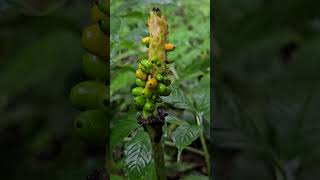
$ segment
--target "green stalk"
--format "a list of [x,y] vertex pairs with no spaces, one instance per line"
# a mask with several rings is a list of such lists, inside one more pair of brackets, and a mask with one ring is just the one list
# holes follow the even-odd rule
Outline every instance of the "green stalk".
[[202,121],[202,117],[197,112],[196,117],[197,121],[197,125],[201,128],[201,132],[199,134],[200,139],[204,153],[204,157],[205,157],[206,164],[208,171],[209,177],[210,175],[210,157],[206,143],[205,138],[203,132]]
[[155,129],[149,125],[147,125],[146,128],[151,140],[152,147],[154,160],[155,168],[157,179],[158,180],[166,180],[166,172],[164,158],[164,154],[162,142],[161,139],[159,142],[155,142],[154,140],[158,130]]

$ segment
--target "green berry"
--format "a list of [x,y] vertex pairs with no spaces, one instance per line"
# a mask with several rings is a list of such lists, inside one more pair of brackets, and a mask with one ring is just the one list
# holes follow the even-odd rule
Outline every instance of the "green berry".
[[140,63],[147,69],[151,69],[153,66],[153,65],[150,61],[146,60],[142,60]]
[[145,99],[141,96],[138,96],[133,99],[133,103],[139,108],[142,108],[143,107],[145,103]]
[[156,90],[160,95],[165,95],[167,90],[167,86],[162,83],[159,83],[159,84]]
[[147,46],[149,45],[150,41],[150,37],[148,36],[149,37],[145,37],[141,39],[141,43]]
[[164,77],[160,74],[158,74],[157,73],[156,78],[159,82],[162,82],[163,78]]
[[143,89],[142,87],[136,87],[132,89],[132,95],[135,96],[141,96]]
[[92,79],[96,79],[106,81],[109,79],[108,70],[107,64],[101,59],[99,57],[89,53],[85,53],[82,57],[82,63],[84,72],[86,75],[87,76]]
[[104,34],[100,29],[99,25],[93,25],[86,27],[82,32],[82,36],[81,38],[82,44],[85,49],[91,53],[103,58],[108,58],[109,56],[109,51],[108,47],[109,41],[109,37]]
[[74,124],[76,133],[81,139],[87,142],[96,144],[99,143],[104,144],[106,139],[107,139],[107,134],[108,120],[106,114],[101,110],[86,110],[88,111],[81,112],[75,120]]
[[90,109],[97,109],[103,107],[104,107],[103,101],[108,97],[109,93],[108,87],[104,85],[103,82],[95,81],[85,81],[79,83],[72,88],[70,94],[70,100],[73,106],[79,109],[79,110]]
[[146,81],[144,81],[138,78],[136,78],[136,85],[140,87],[145,87],[146,83]]
[[152,93],[150,89],[146,88],[144,88],[141,93],[142,96],[146,99],[150,98],[152,95]]
[[155,109],[154,104],[151,102],[146,102],[144,106],[143,110],[147,112],[153,112]]
[[147,69],[147,68],[143,66],[143,67],[140,68],[142,72],[143,72],[147,74],[150,72],[150,69]]

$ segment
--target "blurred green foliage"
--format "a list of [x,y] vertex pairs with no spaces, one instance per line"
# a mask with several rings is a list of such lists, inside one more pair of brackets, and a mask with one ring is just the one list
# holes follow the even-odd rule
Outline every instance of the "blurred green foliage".
[[227,0],[214,3],[216,23],[215,21],[214,52],[216,57],[215,62],[214,108],[214,118],[211,127],[211,137],[215,150],[215,179],[230,179],[234,180],[251,179],[289,179],[319,179],[319,171],[315,174],[315,169],[319,169],[319,114],[316,110],[319,106],[319,70],[320,66],[319,55],[319,13],[317,1],[288,0],[280,1],[272,0],[268,1],[258,0],[251,1]]
[[84,179],[95,169],[104,167],[104,147],[95,147],[81,142],[78,137],[74,135],[73,122],[75,117],[78,113],[71,105],[69,101],[69,94],[71,87],[84,79],[83,71],[81,67],[81,56],[83,52],[80,41],[81,30],[90,23],[90,1],[60,0],[2,0],[0,4],[0,81],[1,85],[0,92],[0,152],[1,170],[0,179],[30,179],[75,180]]

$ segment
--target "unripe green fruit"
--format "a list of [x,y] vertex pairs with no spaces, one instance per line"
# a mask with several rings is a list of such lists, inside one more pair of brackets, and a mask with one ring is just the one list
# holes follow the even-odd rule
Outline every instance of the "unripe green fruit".
[[92,79],[97,79],[101,80],[106,81],[109,79],[108,70],[107,64],[101,59],[99,57],[89,53],[85,53],[82,57],[82,61],[83,69],[86,75],[87,76]]
[[147,68],[143,66],[143,67],[140,68],[142,72],[143,72],[147,74],[150,72],[150,69],[147,69]]
[[156,77],[156,79],[160,82],[164,81],[163,80],[163,76],[161,74],[157,74]]
[[140,87],[145,87],[146,81],[144,81],[138,78],[136,78],[136,85]]
[[107,138],[107,130],[108,122],[106,114],[101,110],[86,110],[88,111],[81,112],[75,120],[74,124],[76,133],[83,140],[90,143],[100,144],[104,144]]
[[167,86],[162,83],[159,83],[159,84],[156,90],[159,94],[163,96],[164,95],[165,95],[167,90]]
[[154,104],[151,102],[146,102],[144,106],[143,110],[147,112],[153,112],[155,109]]
[[132,95],[135,96],[141,96],[142,92],[144,89],[141,87],[136,87],[132,89]]
[[140,63],[147,69],[151,69],[153,66],[153,65],[150,61],[146,60],[142,60]]
[[105,58],[109,57],[109,48],[108,50],[109,39],[100,29],[98,25],[94,25],[87,27],[83,30],[81,39],[83,47],[88,51],[93,54],[97,55],[97,56]]
[[70,100],[73,106],[79,109],[79,110],[90,109],[97,109],[103,107],[104,107],[103,101],[108,97],[109,93],[107,86],[105,86],[102,82],[96,81],[85,81],[79,83],[72,88],[70,94]]
[[150,37],[148,36],[149,37],[145,37],[141,39],[141,43],[147,46],[148,47],[150,41]]
[[143,107],[145,103],[145,99],[141,96],[138,96],[133,99],[133,103],[139,108]]
[[144,88],[141,93],[142,96],[146,99],[151,98],[152,94],[151,90],[147,88]]

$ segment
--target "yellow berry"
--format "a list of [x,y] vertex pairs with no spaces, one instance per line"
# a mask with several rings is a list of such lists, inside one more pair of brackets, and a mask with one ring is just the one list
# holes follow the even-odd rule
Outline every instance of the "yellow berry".
[[141,79],[142,80],[146,80],[147,78],[147,74],[143,72],[142,71],[141,69],[137,69],[136,72],[136,74],[135,74],[137,78]]
[[148,46],[150,41],[150,37],[145,37],[141,39],[141,43],[147,46]]
[[146,86],[147,84],[147,88],[151,89],[155,89],[157,87],[158,83],[158,81],[154,78],[150,78],[147,82]]

